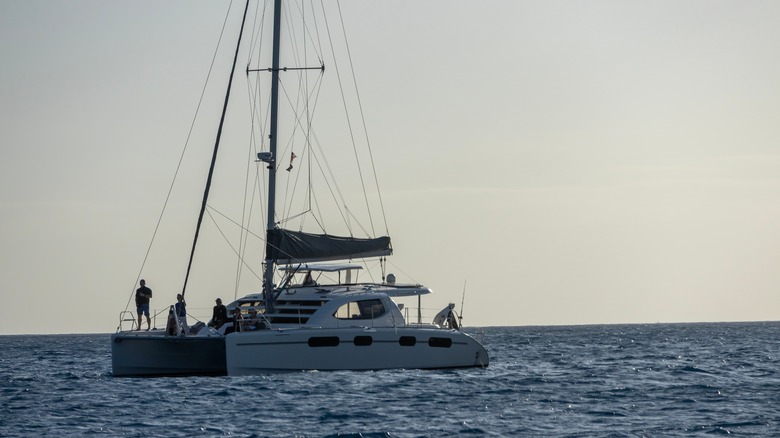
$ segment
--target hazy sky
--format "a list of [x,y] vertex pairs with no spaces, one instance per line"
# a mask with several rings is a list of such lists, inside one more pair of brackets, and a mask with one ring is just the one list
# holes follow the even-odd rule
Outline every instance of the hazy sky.
[[[780,315],[780,67],[780,4],[776,1],[383,1],[341,0],[395,250],[392,270],[400,281],[420,281],[435,290],[425,305],[434,308],[459,302],[467,281],[464,318],[470,326],[774,320]],[[3,303],[0,307],[0,333],[113,332],[131,293],[187,134],[227,9],[228,1],[4,1],[0,2],[0,273]],[[155,292],[153,308],[173,303],[182,280],[196,213],[186,201],[159,231],[175,237],[151,255],[142,273]],[[190,308],[210,308],[216,295],[232,300],[235,256],[223,262],[199,265],[187,298]],[[211,149],[221,102],[215,97],[201,115],[206,123],[193,133],[193,148]],[[191,189],[194,200],[202,194],[205,161],[175,190]],[[241,3],[234,4],[224,43],[233,46]],[[213,78],[221,95],[229,54],[218,59]]]

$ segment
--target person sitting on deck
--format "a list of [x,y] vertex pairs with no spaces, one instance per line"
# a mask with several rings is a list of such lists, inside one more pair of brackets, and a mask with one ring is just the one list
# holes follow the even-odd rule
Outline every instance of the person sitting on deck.
[[249,311],[248,317],[245,321],[242,330],[245,331],[263,330],[263,329],[267,328],[262,316],[259,315],[257,309],[252,308]]
[[240,307],[236,306],[232,311],[232,326],[227,327],[224,334],[226,335],[230,333],[243,331],[244,318],[242,316]]
[[226,307],[222,304],[222,300],[218,297],[216,300],[216,306],[214,306],[212,319],[208,325],[217,329],[218,329],[228,321],[227,311]]

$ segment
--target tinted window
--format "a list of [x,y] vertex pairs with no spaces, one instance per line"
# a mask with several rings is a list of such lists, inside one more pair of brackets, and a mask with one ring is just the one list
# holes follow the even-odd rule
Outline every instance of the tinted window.
[[373,319],[385,314],[385,308],[380,299],[371,299],[346,303],[339,308],[334,314],[335,317],[339,319]]
[[452,344],[452,339],[448,338],[441,338],[433,337],[429,339],[429,346],[434,347],[450,348]]
[[333,347],[338,346],[340,341],[336,335],[332,337],[313,337],[309,338],[308,343],[309,347]]
[[356,336],[354,339],[354,345],[357,346],[368,346],[372,345],[373,340],[371,336]]
[[416,344],[416,338],[413,336],[401,336],[399,340],[399,344],[402,346],[415,346]]

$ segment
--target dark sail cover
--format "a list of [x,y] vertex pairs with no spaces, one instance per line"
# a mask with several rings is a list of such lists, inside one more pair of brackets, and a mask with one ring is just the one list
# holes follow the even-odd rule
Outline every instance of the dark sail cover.
[[274,260],[279,264],[353,259],[388,255],[392,254],[390,238],[386,236],[375,238],[359,238],[335,236],[324,234],[313,234],[276,228],[267,232],[267,240],[266,257]]

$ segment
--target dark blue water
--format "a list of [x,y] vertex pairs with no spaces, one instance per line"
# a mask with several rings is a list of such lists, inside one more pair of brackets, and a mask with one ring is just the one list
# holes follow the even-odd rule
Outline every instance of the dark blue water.
[[129,379],[111,377],[109,335],[0,336],[0,436],[267,436],[428,437],[453,436],[677,436],[731,434],[742,436],[780,436],[780,323],[747,323],[739,324],[683,324],[486,328],[484,342],[493,359],[490,368],[442,371],[306,372],[247,377]]

